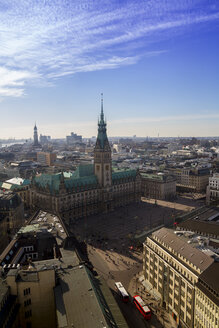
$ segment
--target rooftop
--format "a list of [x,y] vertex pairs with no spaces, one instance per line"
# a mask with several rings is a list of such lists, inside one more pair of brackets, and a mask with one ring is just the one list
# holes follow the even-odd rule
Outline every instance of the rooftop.
[[21,178],[20,177],[17,177],[10,179],[6,181],[6,183],[10,183],[9,184],[21,186],[28,185],[30,184],[30,180]]
[[173,176],[162,174],[150,174],[141,172],[140,175],[141,173],[142,178],[153,180],[154,180],[162,182],[166,182],[174,180],[175,182],[175,178]]
[[209,298],[219,306],[219,278],[218,280],[219,272],[219,262],[214,262],[200,275],[200,279],[197,285],[197,287],[203,291]]
[[199,212],[195,211],[188,215],[188,219],[178,224],[179,229],[195,231],[195,232],[207,235],[218,236],[219,236],[219,209],[217,208],[213,208],[205,206],[199,210]]
[[[195,244],[195,245],[188,244],[189,239],[184,236],[179,236],[174,233],[174,231],[166,228],[162,228],[152,233],[152,238],[156,240],[166,248],[171,252],[176,253],[178,257],[179,255],[184,259],[190,263],[191,263],[202,272],[208,268],[214,261],[214,259],[203,252],[201,247],[199,248],[198,249],[199,245]],[[169,247],[171,250],[168,249]]]

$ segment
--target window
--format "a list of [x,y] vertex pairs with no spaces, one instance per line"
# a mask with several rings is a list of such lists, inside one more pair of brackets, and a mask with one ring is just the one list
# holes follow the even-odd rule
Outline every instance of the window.
[[27,289],[24,289],[23,294],[24,292],[24,296],[30,294],[30,288],[25,288]]
[[29,310],[25,312],[25,318],[28,318],[32,316],[32,312],[33,311]]
[[31,305],[31,299],[28,299],[24,301],[24,307]]

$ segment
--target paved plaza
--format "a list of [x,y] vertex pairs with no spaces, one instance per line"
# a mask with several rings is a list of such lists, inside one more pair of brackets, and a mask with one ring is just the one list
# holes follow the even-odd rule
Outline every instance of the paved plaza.
[[[159,307],[158,302],[154,301],[153,296],[147,297],[148,292],[146,288],[139,279],[142,275],[142,250],[137,248],[137,243],[134,243],[134,236],[150,230],[163,224],[172,226],[178,215],[190,211],[202,204],[195,200],[180,198],[174,202],[149,200],[143,198],[141,203],[130,205],[117,209],[113,212],[105,214],[101,214],[77,220],[70,229],[79,241],[86,241],[88,256],[98,274],[104,277],[112,291],[126,319],[130,328],[153,327],[161,327],[172,328],[176,327],[175,323],[169,315],[164,310]],[[114,283],[120,280],[131,296],[139,292],[147,304],[151,303],[151,307],[153,312],[152,319],[148,322],[142,319],[132,303],[124,305],[114,291]]]
[[118,247],[122,250],[136,234],[140,234],[144,231],[148,231],[160,225],[173,225],[177,216],[181,213],[189,211],[197,207],[198,203],[192,200],[180,198],[174,202],[149,200],[142,198],[142,202],[135,204],[121,207],[112,212],[105,214],[101,214],[90,216],[86,218],[82,218],[73,223],[71,227],[72,231],[79,240],[86,240],[89,244],[103,248],[107,248],[109,243],[113,247]]

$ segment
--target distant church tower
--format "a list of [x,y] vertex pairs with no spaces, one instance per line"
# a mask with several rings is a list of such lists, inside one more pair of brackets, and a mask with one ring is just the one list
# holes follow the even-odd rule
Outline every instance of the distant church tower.
[[104,187],[111,186],[112,182],[112,171],[111,154],[111,150],[107,136],[106,129],[106,123],[104,119],[103,106],[103,94],[101,94],[101,111],[100,118],[98,121],[98,134],[95,147],[94,150],[94,167],[95,175],[97,176],[100,186]]
[[40,145],[39,144],[38,139],[38,135],[36,123],[35,122],[34,131],[34,141],[33,145],[36,146]]

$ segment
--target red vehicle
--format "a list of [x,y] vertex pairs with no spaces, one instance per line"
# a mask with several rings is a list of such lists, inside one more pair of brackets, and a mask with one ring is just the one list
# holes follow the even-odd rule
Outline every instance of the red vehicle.
[[149,320],[151,317],[151,311],[148,306],[147,306],[139,295],[137,295],[133,297],[133,303],[134,303],[136,307],[146,320]]
[[123,286],[121,282],[116,282],[115,285],[116,289],[123,301],[123,302],[127,303],[129,300],[129,295]]

